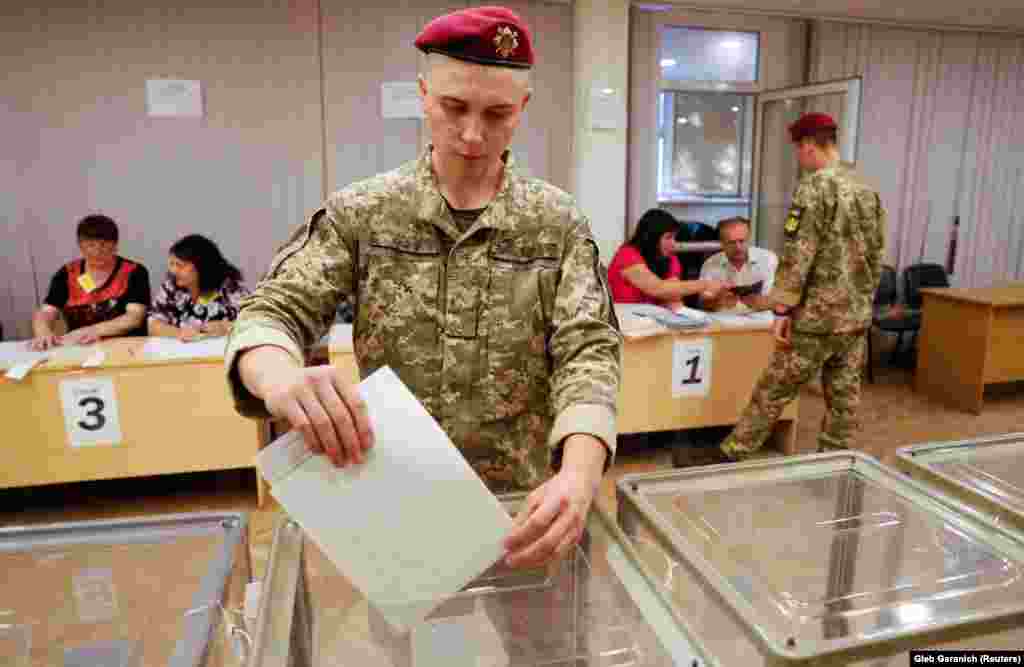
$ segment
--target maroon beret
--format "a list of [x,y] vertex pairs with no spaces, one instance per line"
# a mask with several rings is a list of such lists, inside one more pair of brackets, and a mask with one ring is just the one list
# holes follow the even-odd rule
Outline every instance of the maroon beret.
[[415,46],[425,53],[437,53],[461,60],[483,64],[519,68],[530,68],[534,62],[534,54],[529,29],[515,13],[503,7],[485,6],[456,11],[434,19],[424,28],[415,41]]
[[832,117],[827,114],[815,112],[804,114],[795,122],[788,127],[792,142],[797,142],[819,130],[831,129],[834,130],[838,128]]

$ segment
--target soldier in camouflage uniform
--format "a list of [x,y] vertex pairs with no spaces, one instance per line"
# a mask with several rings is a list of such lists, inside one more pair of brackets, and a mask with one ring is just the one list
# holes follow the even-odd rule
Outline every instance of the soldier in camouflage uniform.
[[819,437],[819,451],[847,448],[858,427],[857,415],[866,347],[865,333],[871,325],[873,296],[880,279],[884,250],[886,214],[877,191],[866,184],[850,165],[839,162],[836,144],[836,125],[828,115],[806,114],[789,128],[804,175],[798,184],[784,228],[785,244],[771,299],[776,314],[775,333],[779,345],[770,365],[762,375],[736,427],[721,445],[721,453],[729,460],[743,459],[760,448],[772,431],[775,421],[804,384],[820,373],[827,408]]
[[438,421],[474,469],[494,492],[536,489],[506,545],[510,565],[537,565],[565,553],[578,539],[601,476],[612,460],[616,437],[615,414],[620,374],[621,338],[590,226],[569,195],[542,181],[520,175],[507,148],[529,96],[527,70],[534,60],[529,32],[514,13],[495,7],[459,11],[430,22],[415,42],[428,58],[428,72],[419,82],[433,142],[418,160],[335,192],[274,258],[268,275],[244,303],[227,347],[226,366],[238,409],[244,415],[287,418],[314,450],[323,450],[339,465],[361,462],[373,435],[357,392],[328,367],[302,369],[303,351],[322,335],[343,298],[354,304],[354,351],[363,377],[388,364]]

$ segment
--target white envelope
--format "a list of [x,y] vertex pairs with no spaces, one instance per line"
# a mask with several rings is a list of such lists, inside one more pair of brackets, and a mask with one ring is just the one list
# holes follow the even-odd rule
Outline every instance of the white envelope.
[[271,483],[271,494],[342,573],[372,603],[398,634],[407,633],[443,602],[504,556],[502,541],[511,529],[512,519],[451,442],[443,430],[391,369],[384,367],[359,384],[359,391],[367,404],[375,433],[375,444],[365,463],[338,468],[324,455],[310,453],[297,430],[284,435],[256,456],[261,475]]

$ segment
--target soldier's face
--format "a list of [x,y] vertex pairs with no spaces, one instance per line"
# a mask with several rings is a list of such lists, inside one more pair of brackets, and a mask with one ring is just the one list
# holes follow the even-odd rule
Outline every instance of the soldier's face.
[[530,92],[522,72],[502,67],[483,66],[445,58],[432,63],[428,76],[420,79],[420,88],[426,119],[435,149],[446,158],[469,163],[485,163],[499,159],[502,153],[508,148],[530,96]]
[[814,171],[820,168],[820,149],[811,138],[804,138],[795,144],[797,159],[800,168],[805,171]]

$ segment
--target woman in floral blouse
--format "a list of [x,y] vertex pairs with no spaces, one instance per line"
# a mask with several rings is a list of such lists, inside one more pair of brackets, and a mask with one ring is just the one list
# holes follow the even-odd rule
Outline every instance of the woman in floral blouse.
[[185,342],[202,338],[227,335],[238,314],[239,302],[248,292],[242,285],[242,275],[239,269],[226,260],[214,242],[201,235],[193,234],[180,239],[171,247],[168,262],[168,274],[154,299],[148,321],[148,332],[151,336],[174,337]]

